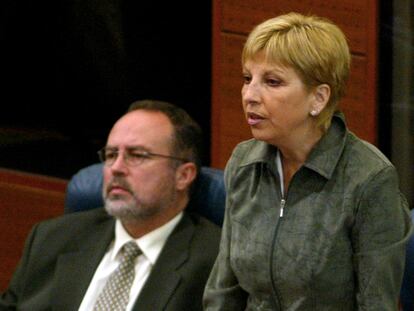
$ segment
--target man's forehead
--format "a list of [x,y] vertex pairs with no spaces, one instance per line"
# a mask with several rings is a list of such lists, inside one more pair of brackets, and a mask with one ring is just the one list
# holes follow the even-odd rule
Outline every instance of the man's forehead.
[[155,130],[155,131],[163,129],[166,130],[172,130],[172,126],[171,122],[168,117],[164,114],[156,111],[136,110],[128,113],[119,119],[114,126],[115,130],[117,128],[129,128],[132,130],[141,130],[150,132]]
[[158,111],[144,110],[139,109],[141,110],[136,110],[129,112],[119,119],[119,122],[123,122],[124,120],[131,121],[136,121],[140,120],[142,122],[148,121],[155,122],[170,124],[172,124],[171,123],[167,115],[166,115],[162,112]]
[[117,121],[110,133],[108,139],[108,144],[115,144],[122,143],[134,146],[141,146],[145,147],[149,144],[168,144],[171,139],[173,131],[173,127],[167,116],[162,113],[158,112],[139,110],[130,112]]

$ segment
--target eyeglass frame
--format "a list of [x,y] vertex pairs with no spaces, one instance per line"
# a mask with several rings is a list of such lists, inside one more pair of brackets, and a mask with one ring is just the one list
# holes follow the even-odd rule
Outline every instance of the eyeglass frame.
[[[153,157],[157,157],[169,159],[182,162],[191,162],[189,159],[173,156],[155,153],[145,150],[140,147],[131,147],[127,148],[124,154],[123,159],[126,165],[134,167],[140,165],[145,159],[149,159]],[[109,167],[113,165],[116,161],[118,157],[119,153],[119,149],[115,148],[107,147],[106,146],[97,151],[99,159],[104,165]],[[106,151],[111,150],[117,155],[110,164],[106,157]],[[131,165],[130,158],[136,156],[140,156],[135,158],[140,161],[135,164]],[[132,153],[135,152],[135,154]]]

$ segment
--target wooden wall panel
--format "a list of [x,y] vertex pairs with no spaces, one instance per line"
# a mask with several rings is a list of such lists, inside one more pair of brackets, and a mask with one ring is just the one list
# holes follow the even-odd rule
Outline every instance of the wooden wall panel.
[[284,0],[275,1],[269,0],[258,1],[240,0],[222,0],[222,31],[226,32],[247,34],[252,30],[254,26],[267,19],[284,13],[293,11],[305,13],[310,13],[329,18],[337,23],[348,36],[352,50],[359,53],[366,53],[367,49],[367,37],[368,21],[366,17],[368,6],[368,1],[348,0],[337,1],[315,0],[304,0],[300,1]]
[[368,71],[367,57],[363,57],[358,55],[353,55],[350,77],[348,83],[346,95],[340,104],[341,109],[345,114],[348,127],[361,138],[374,143],[376,142],[377,131],[376,122],[376,111],[375,98],[372,98],[368,85],[369,78]]
[[352,65],[347,94],[340,105],[346,116],[349,127],[359,136],[375,144],[377,132],[376,121],[376,80],[377,52],[376,48],[377,40],[377,5],[375,1],[344,0],[340,2],[330,3],[322,0],[284,1],[260,0],[251,1],[247,0],[216,0],[213,4],[213,37],[212,128],[212,166],[224,168],[232,150],[238,142],[251,137],[250,131],[243,116],[241,104],[241,96],[242,78],[240,57],[242,48],[247,35],[255,25],[267,19],[285,12],[294,11],[319,15],[329,18],[339,25],[347,36],[353,57]]
[[24,243],[33,225],[38,222],[47,219],[63,214],[64,200],[67,182],[60,179],[0,169],[0,227],[2,239],[0,241],[0,293],[4,290],[8,284],[17,263],[21,256]]
[[223,55],[223,60],[221,74],[217,81],[218,85],[220,101],[220,118],[216,126],[220,127],[220,144],[216,146],[214,153],[216,160],[213,156],[214,165],[223,169],[232,150],[237,143],[251,136],[250,130],[244,118],[241,102],[241,89],[243,81],[241,69],[240,54],[245,37],[238,35],[223,33],[221,35],[221,55]]

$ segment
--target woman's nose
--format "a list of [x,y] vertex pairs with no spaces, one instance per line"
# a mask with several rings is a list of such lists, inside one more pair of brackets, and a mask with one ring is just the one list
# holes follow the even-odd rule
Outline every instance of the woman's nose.
[[260,94],[259,85],[258,87],[257,83],[252,80],[250,83],[246,84],[243,85],[242,90],[242,100],[245,102],[256,102],[259,100]]

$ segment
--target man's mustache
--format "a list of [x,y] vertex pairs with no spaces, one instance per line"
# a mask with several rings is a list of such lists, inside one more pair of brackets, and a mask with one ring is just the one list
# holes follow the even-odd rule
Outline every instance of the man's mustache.
[[119,177],[112,177],[112,179],[111,179],[106,187],[106,194],[107,194],[114,188],[121,188],[131,193],[133,193],[131,185],[123,178]]

